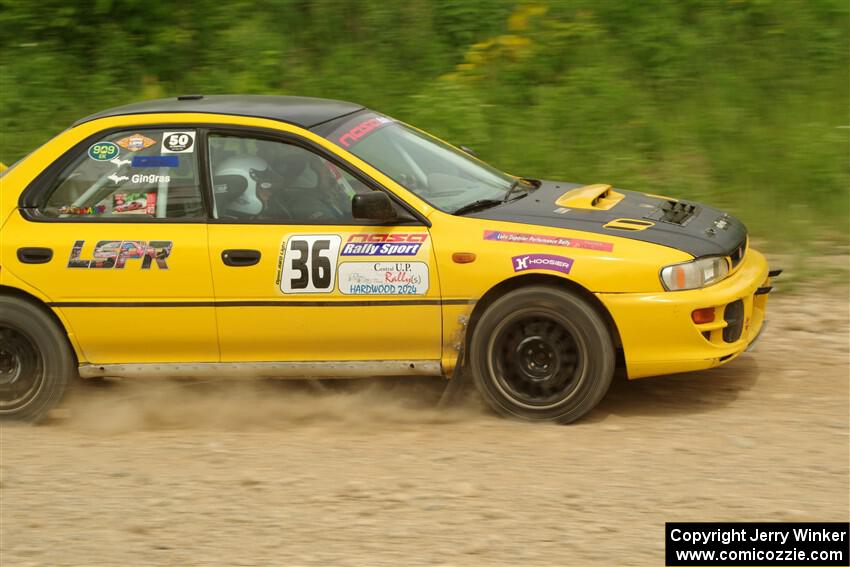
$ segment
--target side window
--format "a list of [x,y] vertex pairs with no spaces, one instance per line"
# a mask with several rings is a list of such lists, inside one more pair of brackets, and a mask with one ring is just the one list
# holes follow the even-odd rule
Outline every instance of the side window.
[[93,144],[61,173],[45,204],[40,209],[43,215],[55,218],[90,218],[177,219],[195,219],[205,217],[201,191],[198,180],[194,130],[162,129],[140,129],[111,134]]
[[355,222],[351,214],[351,200],[356,193],[368,193],[372,190],[348,172],[307,149],[283,142],[234,136],[212,135],[209,139],[209,157],[214,193],[216,218],[227,219],[273,221],[288,223],[334,223],[345,224]]

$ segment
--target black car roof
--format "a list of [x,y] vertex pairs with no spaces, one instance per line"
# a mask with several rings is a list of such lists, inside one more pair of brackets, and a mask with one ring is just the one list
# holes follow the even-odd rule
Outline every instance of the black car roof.
[[362,110],[363,106],[348,102],[319,98],[284,96],[238,95],[190,95],[173,98],[147,101],[113,108],[88,116],[74,123],[75,126],[101,118],[117,116],[158,113],[206,113],[265,118],[293,124],[305,128],[310,128],[341,116]]

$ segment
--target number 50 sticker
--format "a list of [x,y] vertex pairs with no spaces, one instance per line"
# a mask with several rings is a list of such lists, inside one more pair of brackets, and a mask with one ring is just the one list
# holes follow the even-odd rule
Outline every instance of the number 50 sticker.
[[285,249],[280,284],[280,288],[283,293],[325,293],[332,292],[335,286],[336,269],[341,240],[340,235],[298,235],[288,238]]
[[194,149],[195,131],[171,132],[165,131],[162,137],[162,153],[193,153]]

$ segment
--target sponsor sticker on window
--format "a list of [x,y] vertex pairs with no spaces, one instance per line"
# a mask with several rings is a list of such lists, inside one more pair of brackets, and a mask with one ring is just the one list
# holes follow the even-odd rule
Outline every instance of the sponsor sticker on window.
[[110,142],[99,142],[94,144],[89,148],[88,153],[89,158],[96,161],[109,161],[118,157],[120,150],[117,144]]
[[132,152],[135,152],[143,150],[156,144],[156,141],[148,137],[138,133],[136,133],[121,139],[116,142],[117,145]]
[[163,133],[162,153],[190,153],[194,152],[195,131],[167,132]]

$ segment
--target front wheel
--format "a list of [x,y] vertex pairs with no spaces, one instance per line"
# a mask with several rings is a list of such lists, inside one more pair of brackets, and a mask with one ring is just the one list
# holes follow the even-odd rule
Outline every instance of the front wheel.
[[605,323],[593,307],[576,295],[548,286],[531,286],[513,291],[499,298],[488,307],[475,327],[470,346],[470,362],[472,374],[477,388],[487,403],[499,413],[534,421],[572,422],[589,412],[604,396],[611,382],[615,364],[614,347]]
[[46,312],[32,303],[17,298],[0,296],[0,420],[14,419],[36,421],[44,417],[60,401],[67,387],[70,378],[75,372],[75,360],[66,336],[62,330]]

